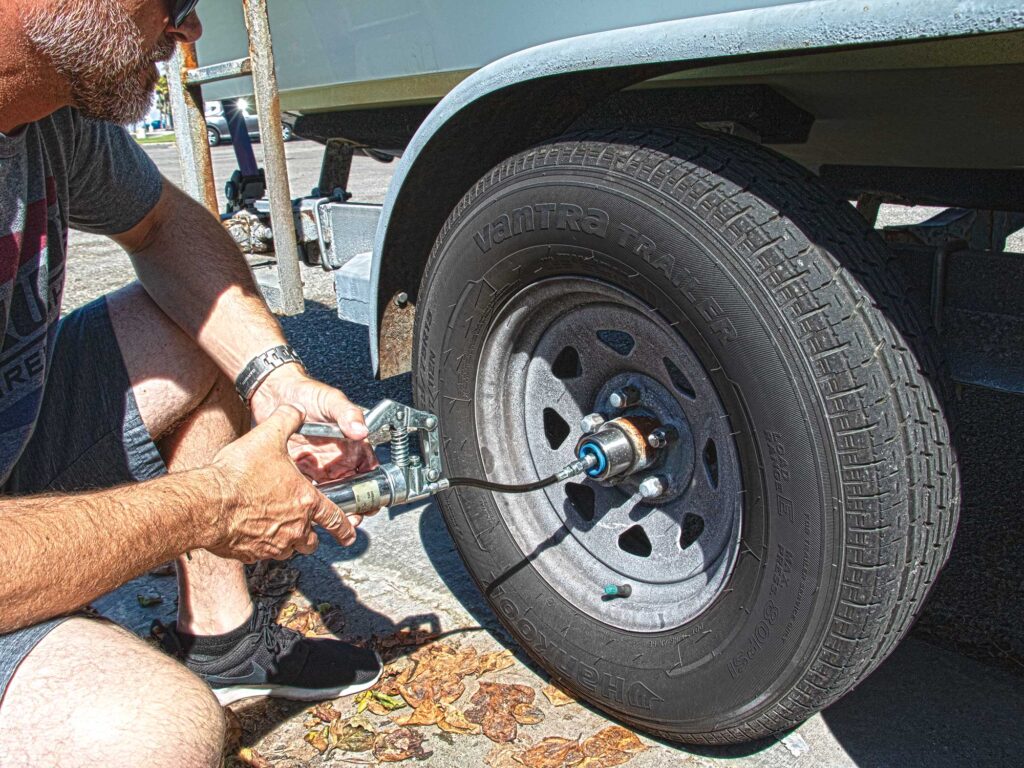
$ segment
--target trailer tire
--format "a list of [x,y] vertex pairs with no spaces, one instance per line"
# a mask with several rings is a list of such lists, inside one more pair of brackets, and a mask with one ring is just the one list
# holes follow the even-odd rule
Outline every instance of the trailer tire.
[[[504,625],[528,653],[568,690],[633,726],[672,740],[708,744],[750,741],[791,727],[842,696],[874,669],[906,632],[949,553],[959,507],[958,470],[936,382],[936,359],[893,274],[888,249],[855,211],[803,168],[765,149],[715,133],[619,131],[562,138],[518,154],[492,169],[457,205],[435,242],[418,294],[414,349],[414,390],[418,407],[439,414],[447,474],[524,482],[569,459],[579,431],[572,414],[607,409],[607,385],[636,381],[655,408],[687,422],[693,449],[662,472],[683,474],[678,499],[651,504],[635,495],[636,485],[545,490],[514,498],[462,487],[437,497],[443,516],[469,571]],[[632,597],[609,600],[599,595],[605,573],[632,584]],[[609,352],[602,325],[633,337],[634,346]],[[697,580],[674,568],[696,558]],[[685,530],[692,516],[702,518],[696,535]]]

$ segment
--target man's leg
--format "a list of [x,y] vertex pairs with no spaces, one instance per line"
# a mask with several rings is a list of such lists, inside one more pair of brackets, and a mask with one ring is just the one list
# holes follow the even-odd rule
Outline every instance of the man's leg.
[[[162,312],[137,283],[109,295],[106,303],[141,417],[171,473],[207,465],[217,452],[249,430],[250,416],[233,387],[195,343]],[[179,602],[177,627],[194,635],[214,635],[228,632],[246,622],[253,609],[241,562],[219,558],[202,550],[178,560]]]
[[[275,624],[267,609],[254,610],[241,564],[197,551],[179,561],[179,622],[165,637],[166,644],[210,684],[222,704],[250,696],[273,695],[305,700],[319,700],[355,693],[371,687],[381,675],[381,663],[375,652],[329,637],[306,639]],[[229,383],[204,355],[136,285],[108,297],[109,313],[141,417],[171,472],[207,464],[219,449],[245,432],[251,418]]]
[[19,666],[2,699],[0,710],[0,765],[18,768],[25,766],[198,766],[219,766],[224,734],[223,712],[207,686],[180,665],[121,628],[99,621],[72,617],[47,634]]

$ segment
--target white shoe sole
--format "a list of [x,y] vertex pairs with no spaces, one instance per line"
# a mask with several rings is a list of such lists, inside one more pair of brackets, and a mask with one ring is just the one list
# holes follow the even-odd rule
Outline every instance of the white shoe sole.
[[252,686],[210,687],[221,706],[225,706],[243,699],[258,697],[272,697],[313,702],[353,695],[373,687],[379,680],[383,672],[383,663],[379,655],[375,653],[380,668],[377,675],[370,681],[332,689],[313,689],[274,685]]

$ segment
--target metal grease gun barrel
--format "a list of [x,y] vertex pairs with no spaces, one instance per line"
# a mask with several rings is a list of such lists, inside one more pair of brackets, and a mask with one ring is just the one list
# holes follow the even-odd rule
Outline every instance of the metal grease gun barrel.
[[346,515],[368,515],[384,507],[416,501],[448,488],[450,483],[444,479],[433,482],[423,482],[421,475],[423,471],[419,466],[412,469],[413,479],[419,491],[409,488],[406,473],[411,470],[387,462],[369,472],[339,481],[319,485],[318,489],[342,510]]
[[409,500],[405,479],[400,469],[391,463],[380,466],[369,472],[339,481],[328,483],[318,486],[319,490],[341,509],[346,515],[363,515],[370,514],[381,508]]

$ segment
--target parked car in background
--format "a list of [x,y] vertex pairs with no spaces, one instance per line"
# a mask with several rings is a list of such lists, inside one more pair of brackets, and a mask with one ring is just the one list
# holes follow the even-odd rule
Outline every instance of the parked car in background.
[[[231,143],[231,137],[224,109],[223,103],[219,101],[210,101],[205,104],[205,117],[207,125],[207,133],[210,146],[217,146],[224,142]],[[258,115],[250,111],[246,99],[239,99],[248,132],[251,139],[259,140],[259,120]],[[292,127],[283,122],[281,128],[284,142],[290,141],[293,137]]]

